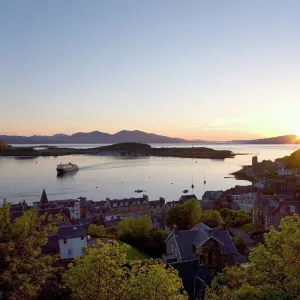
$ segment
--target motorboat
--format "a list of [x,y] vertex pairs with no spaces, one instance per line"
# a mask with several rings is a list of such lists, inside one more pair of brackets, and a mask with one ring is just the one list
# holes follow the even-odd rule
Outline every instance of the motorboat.
[[79,169],[79,167],[77,165],[70,162],[71,163],[66,164],[62,164],[62,163],[58,165],[56,169],[58,173],[62,173],[75,171]]

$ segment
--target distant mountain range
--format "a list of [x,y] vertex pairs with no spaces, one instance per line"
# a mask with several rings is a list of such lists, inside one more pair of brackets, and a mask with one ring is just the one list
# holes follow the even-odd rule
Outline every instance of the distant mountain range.
[[104,143],[102,144],[121,143],[126,142],[149,143],[187,143],[191,142],[200,143],[206,141],[198,140],[190,141],[185,139],[175,138],[148,133],[136,130],[132,131],[123,130],[115,134],[110,134],[97,131],[86,133],[79,132],[71,135],[61,134],[56,134],[52,136],[38,136],[36,135],[27,137],[23,136],[14,136],[0,135],[0,140],[1,140],[8,144],[93,144]]
[[[132,131],[123,130],[115,134],[111,134],[95,131],[87,133],[79,132],[71,135],[61,134],[57,134],[50,136],[16,136],[0,135],[0,140],[1,140],[8,144],[102,144],[108,144],[129,142],[146,143],[150,144],[153,143],[212,143],[212,142],[201,140],[189,140],[178,138],[174,138],[136,130]],[[252,140],[241,140],[231,141],[228,143],[255,144],[300,144],[300,141],[296,135],[286,135],[284,136]]]

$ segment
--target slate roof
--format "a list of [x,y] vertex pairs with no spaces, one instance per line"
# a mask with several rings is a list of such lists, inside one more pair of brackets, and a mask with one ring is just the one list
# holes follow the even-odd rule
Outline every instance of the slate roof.
[[202,201],[204,200],[200,201],[201,207],[204,210],[217,209],[218,207],[216,202],[214,201]]
[[220,190],[218,191],[207,191],[203,194],[202,199],[203,200],[218,200],[221,196],[223,192],[224,191]]
[[189,260],[170,264],[179,272],[179,275],[182,279],[183,284],[185,289],[191,297],[195,297],[199,294],[200,290],[204,295],[204,291],[205,285],[209,285],[211,282],[211,275],[210,277],[208,270],[204,267],[206,266],[198,264],[197,260],[193,259],[195,260]]
[[219,227],[217,228],[208,229],[200,230],[183,230],[175,232],[175,237],[179,250],[182,259],[189,259],[194,257],[194,253],[193,246],[197,248],[201,247],[204,244],[209,240],[212,239],[216,240],[221,246],[221,250],[223,254],[234,254],[238,252],[227,230]]
[[85,225],[73,225],[71,226],[67,226],[59,227],[58,234],[58,239],[73,238],[81,237],[83,236],[87,236],[87,231]]
[[210,235],[219,241],[223,244],[222,249],[223,254],[237,253],[237,250],[227,230],[223,230],[225,229],[218,227],[210,230]]
[[196,237],[197,237],[198,231],[196,230],[183,230],[175,232],[175,238],[181,255],[182,259],[185,259],[192,258],[194,253],[193,248],[193,243]]
[[211,228],[209,227],[203,223],[201,222],[199,223],[189,230],[206,230]]

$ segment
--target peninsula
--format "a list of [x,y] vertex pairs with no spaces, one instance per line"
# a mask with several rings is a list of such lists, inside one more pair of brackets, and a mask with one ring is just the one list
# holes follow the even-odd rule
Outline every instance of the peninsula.
[[232,151],[226,150],[215,150],[210,148],[202,147],[178,148],[154,148],[147,144],[137,143],[122,143],[99,147],[86,149],[66,148],[61,148],[49,146],[37,147],[12,147],[1,141],[2,146],[0,149],[0,156],[36,157],[39,156],[59,156],[76,154],[91,155],[103,155],[126,156],[146,156],[169,157],[196,158],[219,159],[232,158],[236,155]]

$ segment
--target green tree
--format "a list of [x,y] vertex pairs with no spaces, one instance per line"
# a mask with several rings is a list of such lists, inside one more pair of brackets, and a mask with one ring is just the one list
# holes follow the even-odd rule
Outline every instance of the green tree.
[[68,271],[64,274],[63,279],[65,285],[72,293],[72,298],[82,300],[94,299],[95,300],[108,300],[121,299],[125,300],[138,299],[147,299],[151,300],[168,299],[188,299],[178,292],[183,289],[182,282],[177,273],[173,268],[168,268],[163,264],[161,260],[154,261],[152,260],[144,262],[137,260],[130,264],[126,264],[126,254],[128,246],[117,243],[113,245],[104,245],[99,240],[97,245],[93,247],[88,247],[84,256],[76,259],[75,264],[71,265]]
[[124,294],[126,294],[128,289],[126,284],[127,272],[125,265],[126,261],[126,253],[128,248],[125,244],[119,245],[117,242],[114,246],[102,244],[99,240],[96,246],[86,248],[85,255],[76,259],[74,264],[71,264],[68,271],[63,275],[63,281],[66,288],[70,289],[73,299],[87,300],[90,299],[107,299],[111,300],[118,299],[122,299]]
[[106,235],[106,231],[104,226],[102,225],[100,225],[90,224],[88,228],[88,231],[89,235],[97,237],[104,237]]
[[165,218],[165,222],[167,226],[171,227],[174,225],[176,225],[178,229],[183,230],[189,229],[196,225],[196,224],[200,222],[202,213],[202,211],[200,203],[198,200],[190,200],[183,203],[185,204],[179,205],[174,205],[176,206],[170,208]]
[[250,253],[248,266],[246,269],[228,268],[224,272],[218,279],[223,278],[222,284],[215,279],[207,294],[206,299],[216,299],[215,296],[222,300],[224,295],[231,295],[233,299],[260,299],[265,300],[274,299],[300,299],[300,219],[299,215],[295,215],[282,219],[280,226],[280,231],[277,231],[272,227],[269,232],[264,234],[265,243],[259,245],[257,249]]
[[215,210],[204,210],[202,214],[201,221],[205,224],[210,227],[216,227],[222,223],[223,221],[222,217],[221,216],[219,211]]
[[238,235],[236,235],[233,240],[236,247],[239,253],[244,253],[246,249],[246,245],[245,244],[242,236]]
[[182,205],[178,204],[170,208],[165,218],[165,224],[170,227],[172,228],[175,224],[179,229],[185,229],[184,214],[184,210]]
[[10,213],[10,205],[4,203],[0,210],[0,288],[3,299],[36,299],[42,287],[55,270],[53,263],[58,259],[55,256],[41,255],[43,246],[47,243],[49,234],[54,234],[57,230],[56,224],[58,220],[57,218],[45,215],[39,216],[36,207],[25,212],[24,215],[11,222]]
[[149,233],[149,232],[153,227],[152,222],[150,216],[146,215],[143,215],[135,219],[129,217],[125,218],[116,226],[118,235],[119,237],[125,239],[123,238],[129,237],[138,238],[143,237]]
[[247,212],[243,210],[235,210],[225,209],[221,209],[220,212],[220,214],[223,219],[223,220],[228,227],[239,227],[245,224],[253,222],[252,221],[252,212]]
[[164,263],[160,260],[152,261],[154,260],[150,260],[142,264],[140,261],[133,262],[131,271],[130,272],[130,294],[128,295],[128,299],[137,300],[143,299],[152,300],[179,300],[188,299],[186,295],[178,292],[183,291],[183,287],[182,280],[178,276],[178,271],[171,267],[166,267]]
[[196,225],[196,224],[200,222],[201,218],[202,211],[200,203],[200,201],[196,200],[189,200],[182,205],[183,207],[185,218],[185,225],[187,229],[189,229]]

